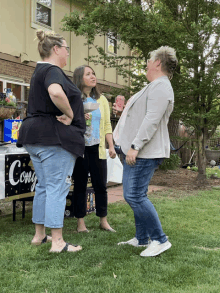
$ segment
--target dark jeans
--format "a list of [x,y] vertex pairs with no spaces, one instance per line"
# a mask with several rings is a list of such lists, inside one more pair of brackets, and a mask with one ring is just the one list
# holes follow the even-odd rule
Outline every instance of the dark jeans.
[[91,176],[92,185],[94,189],[95,194],[95,198],[96,216],[103,217],[107,216],[107,190],[106,186],[107,180],[107,160],[99,159],[99,145],[95,145],[93,146],[89,146],[85,148],[84,158],[77,158],[73,174],[74,184],[73,209],[74,216],[78,218],[82,218],[86,215],[87,203],[87,196],[86,192],[88,179],[88,172]]
[[163,159],[148,159],[136,158],[136,164],[132,166],[126,164],[126,162],[124,159],[123,180],[123,190],[125,199],[132,209],[134,213],[136,230],[136,237],[141,245],[147,244],[149,237],[153,240],[156,240],[162,243],[166,242],[167,238],[163,231],[157,212],[153,205],[150,201],[147,196],[148,186],[156,168],[160,165]]

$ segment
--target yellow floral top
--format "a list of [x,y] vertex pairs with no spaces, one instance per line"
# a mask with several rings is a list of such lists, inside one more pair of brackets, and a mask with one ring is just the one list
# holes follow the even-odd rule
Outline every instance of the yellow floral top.
[[108,101],[105,96],[101,95],[99,99],[98,98],[97,103],[99,103],[99,108],[101,113],[100,128],[100,135],[99,154],[99,158],[102,159],[106,159],[106,155],[105,138],[106,134],[111,133],[112,133],[112,130],[110,118],[110,112],[109,105]]

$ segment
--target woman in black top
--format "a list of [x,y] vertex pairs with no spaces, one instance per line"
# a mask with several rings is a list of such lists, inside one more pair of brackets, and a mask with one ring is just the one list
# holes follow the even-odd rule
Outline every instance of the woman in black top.
[[[69,48],[64,38],[61,36],[52,32],[46,32],[39,30],[36,35],[39,40],[38,47],[42,62],[38,62],[31,81],[27,115],[23,122],[19,132],[18,147],[23,145],[29,153],[33,163],[38,181],[35,191],[35,195],[33,205],[33,216],[32,220],[35,224],[35,234],[31,244],[38,245],[45,242],[52,242],[52,246],[50,252],[60,252],[64,250],[74,252],[82,249],[81,246],[77,246],[66,243],[62,237],[62,231],[66,199],[71,183],[71,177],[77,156],[83,156],[85,144],[84,139],[85,127],[86,129],[81,93],[78,89],[65,74],[62,69],[67,63],[67,58],[69,54]],[[45,235],[45,227],[51,228],[52,238]]]

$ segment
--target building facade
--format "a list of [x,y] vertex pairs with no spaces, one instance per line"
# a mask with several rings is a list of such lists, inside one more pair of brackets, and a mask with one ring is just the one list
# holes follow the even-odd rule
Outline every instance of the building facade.
[[[85,59],[92,55],[98,55],[95,48],[90,49],[85,43],[85,37],[77,36],[72,32],[65,32],[61,30],[63,17],[76,9],[81,9],[74,0],[9,0],[5,1],[1,0],[0,3],[0,93],[5,92],[7,88],[11,88],[18,101],[22,103],[27,104],[30,80],[37,62],[40,58],[37,49],[37,41],[33,41],[36,37],[36,29],[40,29],[51,30],[64,36],[70,49],[70,54],[67,65],[64,69],[65,73],[71,78],[75,68],[83,64],[87,64],[93,67],[96,73],[101,92],[108,93],[111,87],[123,88],[127,83],[121,77],[117,75],[116,69],[107,69],[102,65],[89,64]],[[96,37],[95,44],[101,46],[109,54],[130,55],[129,47],[123,46],[123,49],[117,48],[117,41],[114,36],[105,37]]]

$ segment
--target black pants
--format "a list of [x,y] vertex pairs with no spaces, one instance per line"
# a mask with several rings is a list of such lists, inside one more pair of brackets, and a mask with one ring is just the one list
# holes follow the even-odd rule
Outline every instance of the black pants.
[[107,180],[107,160],[99,159],[99,145],[95,145],[93,146],[89,146],[85,148],[84,158],[77,158],[73,173],[74,185],[73,208],[74,216],[78,218],[82,218],[86,215],[87,203],[87,196],[86,192],[88,179],[88,174],[90,171],[92,185],[95,193],[95,198],[96,216],[103,217],[107,216],[107,190],[106,186]]

